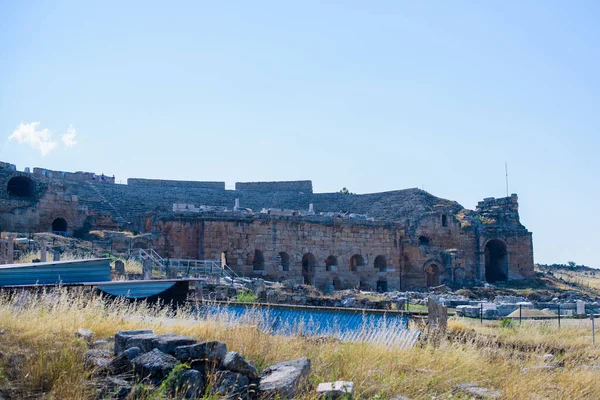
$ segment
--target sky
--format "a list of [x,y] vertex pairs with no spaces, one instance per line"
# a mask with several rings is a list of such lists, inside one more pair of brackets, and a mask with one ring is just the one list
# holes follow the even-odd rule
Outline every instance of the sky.
[[359,194],[418,187],[472,209],[482,198],[506,196],[505,167],[508,163],[509,192],[519,194],[521,221],[533,234],[536,263],[577,263],[600,268],[600,213],[595,208],[600,197],[600,109],[600,3],[593,1],[422,1],[196,1],[0,1],[0,160],[24,167],[103,173],[125,183],[128,177],[224,181],[229,189],[237,182],[311,179],[315,192],[333,192],[345,187]]

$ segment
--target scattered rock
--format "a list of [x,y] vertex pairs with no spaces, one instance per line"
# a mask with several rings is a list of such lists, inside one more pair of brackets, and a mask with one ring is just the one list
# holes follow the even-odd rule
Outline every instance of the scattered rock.
[[79,338],[83,339],[89,342],[91,342],[91,340],[93,336],[93,331],[88,329],[80,328],[76,331],[75,335]]
[[477,386],[472,383],[463,383],[454,386],[453,390],[464,395],[471,396],[476,399],[492,400],[500,398],[502,394],[500,391],[494,390],[489,389]]
[[95,349],[91,349],[86,352],[84,356],[85,362],[85,366],[88,368],[92,368],[98,370],[104,370],[110,363],[112,358],[112,354],[109,350]]
[[299,359],[276,364],[263,370],[261,374],[260,391],[264,398],[271,399],[277,398],[284,399],[293,399],[298,393],[307,380],[310,370],[311,361],[308,358],[304,357]]
[[193,399],[200,398],[203,396],[205,389],[205,376],[199,371],[194,369],[190,369],[182,373],[182,374],[178,381],[177,394],[183,395],[185,399]]
[[172,354],[177,347],[195,344],[197,341],[190,337],[180,335],[172,334],[168,334],[164,335],[160,335],[154,339],[153,344],[152,342],[153,347],[165,353]]
[[149,378],[153,383],[158,383],[167,376],[176,365],[179,364],[178,360],[172,356],[164,353],[157,349],[154,349],[149,352],[140,355],[132,360],[134,371],[137,375],[143,378]]
[[542,361],[549,363],[547,362],[552,362],[555,358],[556,357],[552,354],[545,354],[541,357]]
[[91,345],[92,348],[96,348],[105,346],[109,345],[110,342],[106,340],[96,340],[98,341],[94,341]]
[[7,375],[10,379],[17,379],[21,374],[21,372],[27,360],[26,356],[22,354],[12,354],[8,359],[5,371]]
[[214,380],[212,383],[211,394],[221,396],[225,396],[226,399],[230,399],[232,400],[241,398],[244,399],[248,398],[247,390],[249,385],[249,381],[248,377],[231,371],[218,371],[214,376]]
[[210,342],[205,342],[192,345],[182,346],[175,348],[174,353],[175,357],[182,362],[191,362],[192,368],[201,367],[201,368],[210,367],[216,367],[220,365],[225,357],[227,352],[225,344],[217,341],[212,341]]
[[130,394],[133,388],[128,382],[123,379],[114,377],[107,377],[101,389],[99,397],[104,398],[108,397],[112,399],[117,399],[122,400],[127,398]]
[[251,379],[259,379],[259,374],[255,367],[247,362],[238,352],[231,352],[227,353],[222,363],[222,367],[223,369],[238,373],[247,376]]
[[152,333],[148,333],[146,334],[141,334],[130,336],[126,339],[125,346],[120,351],[124,350],[128,348],[137,347],[144,353],[148,352],[154,349],[154,340],[160,336]]
[[320,383],[317,388],[317,395],[321,398],[334,400],[339,398],[352,399],[354,392],[354,383],[349,381],[336,381],[334,382]]
[[549,372],[562,370],[562,368],[557,364],[553,363],[549,363],[549,364],[534,366],[528,368],[524,368],[521,370],[521,374],[526,374],[532,372],[536,372],[545,371]]
[[154,332],[151,330],[126,330],[124,331],[120,331],[115,334],[115,341],[114,354],[117,355],[121,352],[126,348],[125,346],[128,338],[132,336],[143,334],[151,334]]
[[127,349],[110,361],[110,362],[106,367],[107,371],[114,375],[118,375],[128,373],[133,370],[133,365],[132,360],[139,356],[142,353],[140,349],[136,347],[131,348]]

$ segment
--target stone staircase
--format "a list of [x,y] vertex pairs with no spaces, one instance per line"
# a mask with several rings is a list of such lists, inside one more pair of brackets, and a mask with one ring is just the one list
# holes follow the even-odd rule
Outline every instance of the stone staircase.
[[115,220],[120,227],[125,227],[129,225],[129,221],[125,219],[119,211],[113,204],[110,200],[107,199],[104,195],[99,189],[95,183],[88,181],[87,184],[92,190],[95,194],[100,200],[98,201],[87,199],[87,203],[95,203],[95,205],[89,208],[92,208],[102,212],[106,212],[112,214]]

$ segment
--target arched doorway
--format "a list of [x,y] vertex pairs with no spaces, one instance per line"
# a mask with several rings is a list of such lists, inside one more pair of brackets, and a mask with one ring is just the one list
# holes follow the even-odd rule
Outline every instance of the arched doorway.
[[388,290],[388,283],[386,279],[382,278],[381,278],[377,281],[376,286],[376,291],[381,293],[389,291]]
[[289,271],[290,261],[290,257],[288,253],[284,252],[280,252],[278,258],[279,265],[282,267],[282,271]]
[[335,268],[331,268],[337,266],[337,257],[330,255],[330,257],[329,255],[325,261],[325,263],[326,271],[330,271],[335,270]]
[[350,270],[356,273],[359,269],[359,267],[364,265],[364,259],[360,254],[356,254],[351,257],[350,262]]
[[385,272],[387,269],[387,262],[385,256],[381,255],[380,255],[376,257],[374,261],[374,267],[375,269],[380,271],[381,272]]
[[8,194],[11,196],[23,198],[29,198],[34,196],[34,190],[35,186],[33,180],[27,177],[23,176],[17,176],[12,178],[8,181],[7,188]]
[[427,287],[439,286],[440,284],[440,274],[439,267],[435,264],[429,264],[426,269]]
[[254,272],[255,271],[260,271],[264,270],[264,258],[263,254],[260,250],[256,250],[255,249],[252,263]]
[[313,282],[315,274],[315,256],[311,253],[305,253],[302,259],[302,272],[304,280],[304,284],[309,285],[313,285]]
[[67,232],[68,228],[68,224],[66,220],[64,218],[60,217],[54,220],[52,224],[52,231],[62,233]]
[[507,281],[508,277],[508,254],[506,244],[500,240],[495,239],[487,242],[485,249],[485,278],[487,282],[492,283],[500,281]]

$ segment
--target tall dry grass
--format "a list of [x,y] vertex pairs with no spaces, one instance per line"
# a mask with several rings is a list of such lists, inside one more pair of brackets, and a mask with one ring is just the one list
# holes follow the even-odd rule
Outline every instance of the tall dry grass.
[[[448,398],[455,384],[468,382],[502,391],[506,399],[529,399],[533,398],[574,399],[600,398],[600,383],[597,372],[582,366],[600,365],[600,353],[588,337],[590,333],[584,322],[570,321],[559,330],[554,326],[534,322],[502,329],[498,323],[481,324],[464,320],[450,321],[448,338],[435,347],[426,341],[412,349],[403,350],[365,343],[343,343],[336,340],[296,336],[292,337],[272,336],[260,331],[255,325],[232,324],[218,318],[202,320],[188,307],[175,310],[121,301],[107,302],[85,291],[60,289],[36,295],[0,295],[0,329],[7,331],[0,336],[0,351],[8,355],[21,352],[27,354],[28,361],[17,379],[8,379],[6,374],[0,374],[3,384],[21,387],[23,396],[29,395],[60,399],[81,399],[94,397],[88,382],[89,372],[82,367],[85,344],[74,337],[74,332],[80,327],[92,329],[96,338],[108,338],[121,329],[151,329],[159,333],[173,332],[194,337],[200,340],[217,340],[227,343],[228,349],[238,351],[260,368],[285,360],[306,356],[312,360],[311,383],[341,379],[354,381],[358,397],[386,399],[401,394],[415,399]],[[542,363],[541,356],[551,350],[564,367],[556,370],[531,370]],[[529,368],[530,373],[522,373],[523,368]],[[304,398],[313,398],[312,393],[307,393]]]

